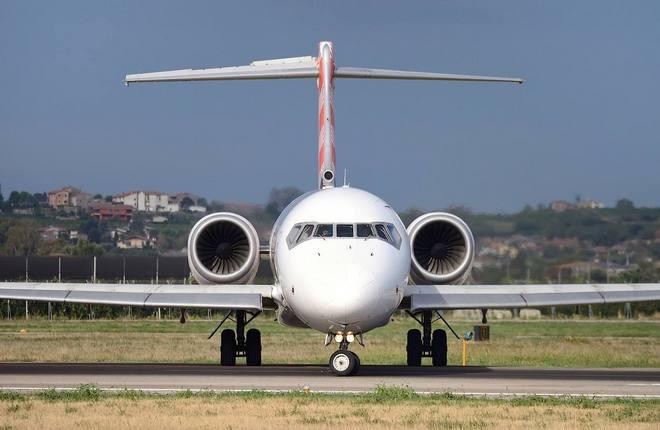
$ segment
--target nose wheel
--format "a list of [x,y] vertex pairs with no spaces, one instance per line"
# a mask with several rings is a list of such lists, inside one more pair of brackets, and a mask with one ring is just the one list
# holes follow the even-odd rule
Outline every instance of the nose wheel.
[[340,376],[347,376],[354,375],[359,371],[360,365],[360,359],[355,353],[346,349],[341,349],[334,352],[331,356],[329,362],[330,368],[335,375]]

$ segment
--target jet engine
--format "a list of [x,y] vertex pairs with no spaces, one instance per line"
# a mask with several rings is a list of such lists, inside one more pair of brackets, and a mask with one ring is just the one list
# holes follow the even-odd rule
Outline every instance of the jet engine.
[[447,213],[435,212],[420,216],[409,225],[407,230],[410,240],[412,252],[411,275],[414,282],[420,284],[462,284],[469,276],[474,257],[474,238],[467,224],[457,216]]
[[188,260],[191,272],[199,284],[247,284],[255,278],[259,263],[259,240],[256,231],[251,223],[242,216],[227,212],[221,212],[208,215],[199,220],[192,229],[188,239]]

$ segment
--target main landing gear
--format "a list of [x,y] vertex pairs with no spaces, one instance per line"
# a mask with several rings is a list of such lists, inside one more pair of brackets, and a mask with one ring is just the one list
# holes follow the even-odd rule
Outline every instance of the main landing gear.
[[[348,376],[357,374],[360,367],[360,360],[357,354],[352,351],[348,350],[349,341],[347,339],[355,340],[355,336],[351,333],[346,336],[340,333],[335,335],[335,339],[339,341],[339,349],[332,354],[329,361],[329,367],[334,374],[338,376]],[[359,342],[363,342],[360,339]]]
[[[224,366],[235,366],[237,357],[245,357],[247,366],[261,366],[261,338],[260,331],[256,329],[249,329],[245,334],[245,326],[251,322],[259,313],[250,314],[250,319],[247,318],[248,314],[246,311],[235,311],[236,331],[230,329],[226,329],[221,332],[220,357],[220,363]],[[230,314],[228,314],[219,324],[215,331],[228,319]],[[216,332],[214,331],[211,336]]]
[[408,312],[422,327],[422,332],[417,329],[412,329],[407,332],[407,344],[406,348],[407,354],[407,366],[421,366],[422,357],[431,357],[433,366],[447,366],[447,335],[445,330],[440,329],[432,330],[432,323],[440,319],[444,320],[440,314],[437,315],[440,317],[433,321],[433,311],[423,311],[421,314],[421,319],[415,314]]

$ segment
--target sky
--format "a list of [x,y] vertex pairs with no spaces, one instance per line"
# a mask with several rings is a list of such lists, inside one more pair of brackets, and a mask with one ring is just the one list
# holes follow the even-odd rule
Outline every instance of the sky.
[[304,190],[314,189],[317,179],[317,94],[314,80],[201,82],[122,85],[124,74],[164,70],[242,65],[261,59],[316,55],[319,40],[333,40],[337,65],[455,73],[523,77],[525,85],[412,81],[336,80],[335,94],[337,170],[340,182],[346,168],[351,186],[367,189],[401,210],[411,207],[427,210],[461,204],[477,211],[509,212],[557,199],[593,198],[611,205],[624,196],[640,206],[660,206],[660,1],[432,1],[426,2],[356,1],[56,1],[1,0],[0,5],[0,183],[5,196],[13,189],[43,192],[69,184],[102,195],[137,189],[192,192],[217,201],[266,202],[271,188],[293,185]]

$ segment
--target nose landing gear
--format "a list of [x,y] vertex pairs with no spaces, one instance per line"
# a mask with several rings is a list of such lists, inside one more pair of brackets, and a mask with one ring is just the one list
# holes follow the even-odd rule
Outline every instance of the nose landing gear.
[[331,356],[329,362],[330,368],[335,375],[340,376],[348,376],[357,374],[360,367],[360,361],[358,355],[347,349],[343,350],[341,349],[334,352]]
[[357,354],[352,351],[348,350],[348,342],[345,337],[340,343],[339,349],[332,354],[329,361],[329,367],[334,374],[338,376],[351,376],[358,373],[360,366],[360,360]]

